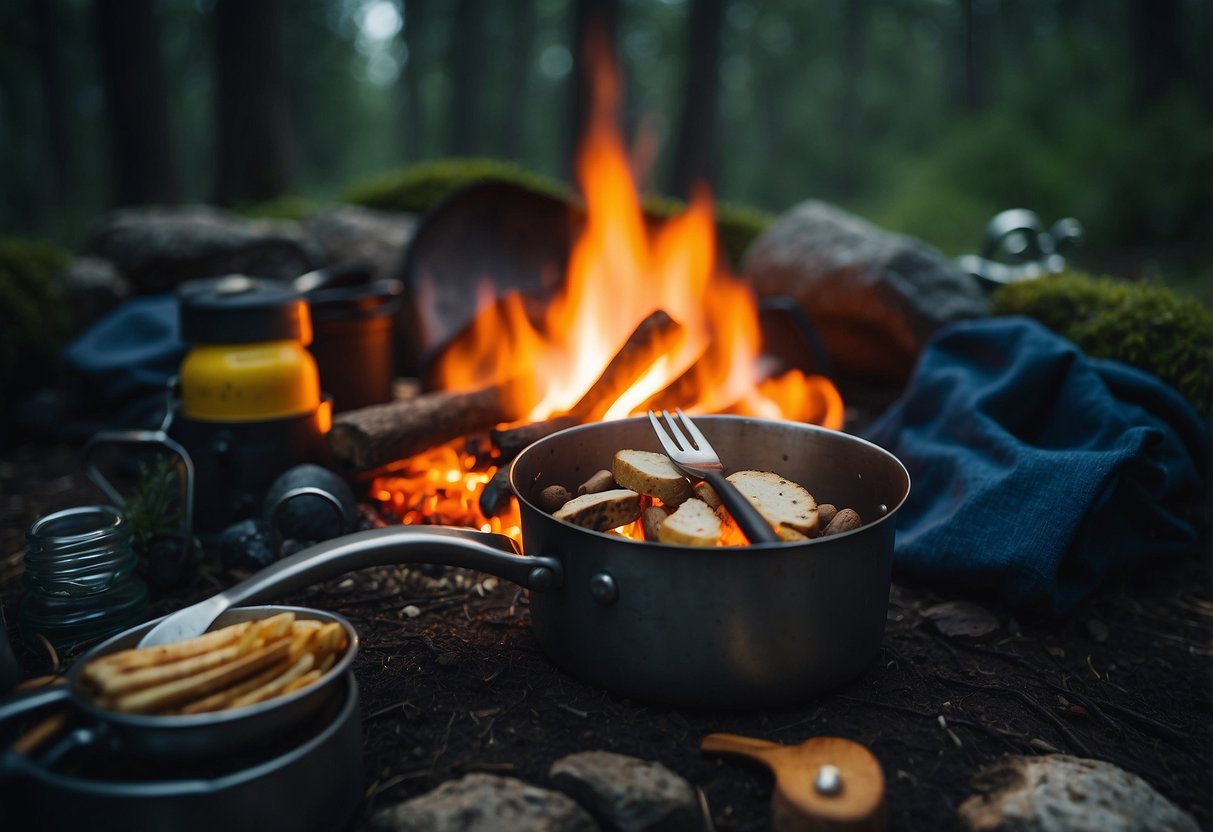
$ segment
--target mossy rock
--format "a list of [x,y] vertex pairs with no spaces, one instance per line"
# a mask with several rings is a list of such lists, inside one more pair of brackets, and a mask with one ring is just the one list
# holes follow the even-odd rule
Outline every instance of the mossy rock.
[[[451,193],[473,183],[487,181],[505,181],[564,201],[579,202],[574,190],[564,183],[532,173],[513,163],[485,158],[453,158],[421,163],[399,171],[382,175],[354,185],[345,195],[345,201],[380,210],[422,214]],[[721,203],[716,205],[717,229],[720,246],[736,268],[746,249],[773,220],[771,215],[749,207]],[[642,209],[648,217],[655,219],[667,218],[685,211],[686,204],[679,199],[652,196],[644,199]]]
[[38,382],[47,380],[46,374],[65,338],[70,324],[68,306],[55,276],[70,263],[70,255],[48,243],[20,238],[0,237],[0,410],[5,409],[15,393],[28,389]]
[[344,201],[379,210],[421,214],[427,211],[448,195],[465,186],[481,181],[503,181],[513,183],[561,199],[569,199],[571,190],[558,181],[534,174],[513,163],[485,158],[450,158],[421,163],[401,170],[380,175],[354,185],[345,193]]
[[1078,345],[1087,355],[1120,361],[1156,375],[1187,397],[1205,418],[1213,414],[1213,312],[1196,299],[1184,297],[1163,286],[1070,272],[1000,287],[992,298],[995,315],[1028,315]]

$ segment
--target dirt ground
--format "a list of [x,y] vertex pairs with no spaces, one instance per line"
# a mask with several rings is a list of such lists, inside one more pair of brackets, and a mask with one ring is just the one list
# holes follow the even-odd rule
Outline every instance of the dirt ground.
[[[604,749],[662,762],[701,789],[717,831],[768,828],[773,778],[757,765],[700,754],[699,742],[708,732],[725,731],[794,744],[816,735],[842,736],[867,744],[882,764],[886,781],[889,830],[959,829],[955,810],[971,793],[970,780],[979,768],[1007,754],[1065,753],[1104,760],[1140,775],[1165,796],[1193,815],[1204,829],[1213,829],[1209,773],[1213,768],[1213,563],[1207,542],[1191,559],[1119,578],[1062,620],[1017,618],[989,600],[894,582],[880,659],[844,689],[795,706],[757,711],[704,713],[632,702],[572,679],[549,664],[536,646],[525,595],[513,584],[467,571],[372,569],[323,584],[285,601],[337,611],[355,623],[363,645],[355,666],[364,735],[365,798],[349,829],[362,829],[371,813],[473,771],[509,775],[543,786],[551,763],[571,752]],[[64,447],[23,447],[0,454],[0,598],[26,675],[53,670],[48,653],[23,646],[16,619],[23,531],[33,519],[58,508],[100,500],[80,475],[75,450]],[[952,600],[975,601],[998,618],[997,630],[979,639],[945,635],[926,614],[937,603]],[[240,576],[223,574],[157,598],[155,612],[164,612],[211,593]]]

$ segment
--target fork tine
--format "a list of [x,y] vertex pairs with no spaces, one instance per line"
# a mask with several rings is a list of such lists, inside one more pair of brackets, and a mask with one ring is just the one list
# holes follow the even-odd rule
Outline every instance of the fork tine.
[[657,436],[667,454],[672,456],[680,451],[679,447],[673,441],[662,426],[657,416],[654,411],[650,410],[648,414]]
[[676,413],[680,418],[684,426],[693,439],[697,448],[702,451],[710,449],[710,445],[702,432],[688,416],[679,408],[676,408]]
[[667,409],[662,411],[669,426],[671,432],[680,450],[690,450],[695,449],[695,445],[684,435],[677,422]]

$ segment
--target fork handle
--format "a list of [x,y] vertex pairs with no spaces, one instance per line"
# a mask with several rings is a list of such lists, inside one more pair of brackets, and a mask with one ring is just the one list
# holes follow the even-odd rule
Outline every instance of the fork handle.
[[709,469],[703,472],[704,478],[712,487],[750,543],[763,543],[782,542],[771,525],[736,487],[718,470]]

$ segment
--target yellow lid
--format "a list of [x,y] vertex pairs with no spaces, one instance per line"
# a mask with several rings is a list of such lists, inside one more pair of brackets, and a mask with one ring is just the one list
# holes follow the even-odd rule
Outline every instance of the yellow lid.
[[300,415],[315,411],[321,400],[319,374],[314,358],[297,340],[284,340],[242,344],[198,344],[188,353],[181,366],[179,376],[183,415],[190,419],[237,422],[266,420]]

